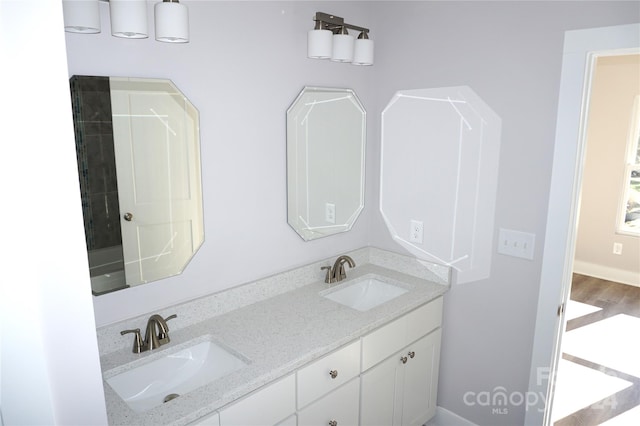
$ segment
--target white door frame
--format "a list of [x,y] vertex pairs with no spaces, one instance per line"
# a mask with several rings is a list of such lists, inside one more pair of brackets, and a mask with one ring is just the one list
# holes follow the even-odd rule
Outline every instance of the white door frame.
[[565,33],[564,50],[552,174],[540,287],[527,398],[532,401],[536,399],[539,403],[526,408],[525,425],[550,425],[550,404],[541,404],[552,401],[554,380],[550,380],[559,356],[561,333],[560,327],[563,322],[563,315],[557,315],[558,309],[568,298],[571,282],[577,225],[577,217],[584,159],[586,115],[591,77],[591,63],[595,53],[615,50],[622,54],[625,49],[632,49],[640,47],[640,23],[619,26],[570,31]]

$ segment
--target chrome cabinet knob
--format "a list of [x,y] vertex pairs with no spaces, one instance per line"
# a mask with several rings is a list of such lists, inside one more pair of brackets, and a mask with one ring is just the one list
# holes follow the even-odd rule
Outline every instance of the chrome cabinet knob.
[[408,354],[411,359],[413,359],[415,356],[415,352],[413,351],[409,351]]
[[331,370],[329,373],[329,374],[333,380],[334,379],[338,376],[338,371],[336,370]]
[[133,214],[129,212],[128,212],[123,215],[123,216],[126,221],[132,221],[133,217]]
[[409,359],[405,356],[404,356],[400,358],[401,362],[404,364],[406,364],[408,360]]
[[339,423],[335,420],[330,420],[328,424],[330,425],[328,426],[337,426],[338,424]]

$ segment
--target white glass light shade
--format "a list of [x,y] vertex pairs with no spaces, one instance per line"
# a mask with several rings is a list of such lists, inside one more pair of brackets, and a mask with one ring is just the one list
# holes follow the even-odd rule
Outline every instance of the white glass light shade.
[[333,33],[329,30],[308,30],[307,47],[307,57],[315,59],[329,59],[332,55],[332,51]]
[[373,40],[367,39],[356,39],[354,49],[354,54],[352,64],[355,65],[373,65],[374,59],[374,44]]
[[350,62],[353,60],[354,50],[354,37],[350,35],[346,34],[334,34],[333,37],[333,46],[331,58],[332,61],[341,62]]
[[63,0],[63,11],[65,31],[76,33],[101,33],[100,17],[98,0]]
[[181,43],[185,43],[189,41],[189,24],[188,7],[177,2],[162,2],[155,5],[155,39],[162,42]]
[[111,27],[111,32],[113,36],[127,38],[148,38],[147,21],[147,4],[145,0],[109,0],[110,9]]

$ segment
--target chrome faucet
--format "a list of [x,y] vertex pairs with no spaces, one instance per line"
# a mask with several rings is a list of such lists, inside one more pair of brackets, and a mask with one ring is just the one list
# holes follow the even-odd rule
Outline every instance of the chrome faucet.
[[321,267],[321,270],[327,270],[325,278],[325,283],[332,283],[339,282],[346,278],[346,274],[344,264],[347,263],[353,269],[356,265],[352,258],[346,255],[342,255],[336,259],[333,267],[327,266]]
[[121,336],[130,333],[135,334],[132,352],[139,353],[155,349],[171,341],[168,334],[169,328],[166,322],[177,317],[175,314],[168,317],[166,319],[161,317],[160,315],[154,314],[148,319],[144,341],[142,340],[139,328],[130,330],[125,330],[121,331]]

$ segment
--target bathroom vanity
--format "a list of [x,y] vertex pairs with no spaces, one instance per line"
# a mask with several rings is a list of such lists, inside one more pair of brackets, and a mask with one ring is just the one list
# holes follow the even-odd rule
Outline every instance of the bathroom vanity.
[[[347,270],[347,280],[332,284],[325,283],[321,267],[330,264],[330,259],[229,290],[238,294],[213,295],[158,312],[163,316],[175,313],[179,316],[171,322],[171,343],[143,354],[132,354],[130,337],[119,336],[119,330],[144,325],[144,316],[102,328],[98,332],[109,420],[109,424],[228,425],[371,425],[390,424],[421,425],[435,414],[439,361],[443,294],[448,290],[450,273],[449,268],[369,247],[349,253],[358,266]],[[117,376],[173,354],[184,354],[185,349],[209,340],[243,362],[243,366],[164,403],[160,400],[142,409],[124,401],[108,382]],[[356,308],[331,300],[329,296],[364,280],[372,280],[402,290],[381,304]],[[239,296],[245,306],[225,307],[227,301]]]

